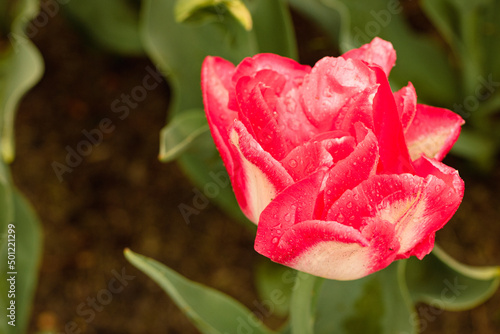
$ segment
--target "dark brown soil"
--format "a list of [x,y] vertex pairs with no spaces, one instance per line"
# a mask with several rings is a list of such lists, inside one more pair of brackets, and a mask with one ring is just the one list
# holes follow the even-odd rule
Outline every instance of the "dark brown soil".
[[[180,203],[192,203],[193,186],[185,179],[175,164],[163,164],[157,161],[159,132],[166,118],[169,92],[165,83],[148,92],[147,98],[131,111],[129,116],[122,120],[111,109],[113,101],[142,83],[151,63],[145,58],[123,58],[106,55],[86,44],[61,15],[56,15],[33,38],[45,58],[46,70],[44,78],[24,99],[20,106],[16,124],[17,158],[12,166],[15,182],[33,204],[41,219],[44,231],[44,250],[30,331],[53,330],[64,333],[67,326],[81,329],[81,333],[198,333],[195,329],[159,287],[125,260],[122,252],[125,247],[159,260],[187,277],[227,293],[251,308],[257,298],[253,284],[253,269],[260,257],[253,251],[253,236],[246,227],[233,222],[212,204],[186,224],[177,208]],[[438,234],[438,242],[457,259],[469,264],[484,265],[500,264],[500,225],[497,218],[500,213],[500,176],[498,172],[483,178],[465,169],[462,174],[466,182],[466,195],[462,207],[446,228]],[[428,319],[425,333],[472,333],[491,334],[500,332],[500,292],[489,301],[475,310],[457,313],[434,310]],[[63,175],[63,182],[59,181],[52,167],[54,161],[64,163],[68,147],[75,149],[85,137],[82,131],[96,129],[103,118],[109,118],[115,127],[72,172]],[[102,297],[116,271],[131,276],[122,290],[114,294],[107,305],[92,304],[93,298]],[[460,168],[461,162],[450,160],[450,164]]]

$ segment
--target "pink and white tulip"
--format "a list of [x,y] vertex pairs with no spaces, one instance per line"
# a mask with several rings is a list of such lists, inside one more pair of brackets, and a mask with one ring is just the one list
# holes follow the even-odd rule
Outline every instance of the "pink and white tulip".
[[457,209],[463,197],[464,185],[457,171],[440,162],[457,139],[463,120],[450,110],[418,104],[415,90],[411,83],[393,94],[387,79],[396,59],[395,51],[389,42],[376,38],[371,43],[338,57],[324,57],[312,68],[273,54],[261,54],[245,59],[237,66],[217,57],[207,57],[202,67],[202,88],[206,114],[214,140],[228,171],[238,203],[248,218],[258,226],[254,249],[274,261],[314,275],[341,280],[357,279],[384,268],[394,261],[414,255],[421,259],[432,250],[436,231],[445,225]]

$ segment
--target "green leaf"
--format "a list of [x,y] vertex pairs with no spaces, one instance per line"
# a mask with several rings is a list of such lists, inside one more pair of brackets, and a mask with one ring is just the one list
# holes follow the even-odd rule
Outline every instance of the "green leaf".
[[459,138],[452,148],[451,152],[456,155],[474,162],[476,168],[486,171],[491,171],[494,165],[496,149],[497,148],[493,139],[480,133],[481,132],[468,129],[462,129]]
[[298,60],[298,52],[291,15],[285,0],[258,0],[253,1],[248,4],[252,14],[254,23],[253,30],[258,47],[258,52],[263,53],[273,53]]
[[[305,16],[310,19],[311,22],[320,26],[330,39],[334,45],[339,45],[339,36],[340,32],[349,29],[349,21],[340,19],[341,16],[346,17],[346,15],[341,15],[340,13],[344,8],[341,3],[337,3],[337,5],[333,7],[325,4],[324,0],[287,0],[291,7]],[[345,28],[340,28],[342,23]]]
[[[25,333],[30,320],[31,306],[34,295],[37,279],[38,270],[41,258],[41,237],[40,224],[30,205],[16,189],[12,188],[5,166],[1,166],[0,179],[0,209],[2,213],[0,217],[0,257],[4,260],[0,261],[0,308],[5,311],[11,304],[11,300],[15,301],[15,326],[8,325],[9,318],[5,318],[0,323],[0,334],[18,334]],[[9,296],[11,288],[6,279],[14,277],[15,287],[15,296]],[[7,263],[8,255],[13,252],[13,247],[15,251],[14,267],[8,267],[12,263]],[[14,240],[8,238],[8,234],[15,235]],[[15,241],[15,246],[10,242]]]
[[315,327],[315,333],[326,333],[353,334],[364,333],[379,334],[408,333],[417,333],[416,322],[417,316],[412,306],[404,280],[404,261],[398,261],[385,269],[360,279],[352,281],[343,281],[325,280],[319,294]]
[[96,0],[73,0],[64,5],[64,9],[74,21],[91,40],[104,49],[121,54],[128,55],[139,55],[143,54],[143,49],[139,34],[139,10],[138,5],[134,6],[130,0],[108,0],[104,1]]
[[391,82],[396,88],[404,86],[410,81],[414,84],[419,98],[427,103],[442,105],[452,105],[457,99],[458,86],[454,69],[450,67],[448,56],[442,47],[430,36],[418,34],[409,27],[403,14],[403,8],[399,1],[369,0],[350,1],[346,0],[322,0],[324,4],[337,11],[341,17],[340,46],[343,52],[369,42],[377,36],[389,41],[393,44],[397,54],[397,64],[393,69],[390,76]]
[[[213,144],[202,154],[196,154],[188,152],[179,157],[178,162],[180,166],[192,183],[196,185],[200,191],[206,194],[208,198],[216,203],[228,214],[234,219],[241,222],[254,231],[256,229],[256,225],[249,221],[242,212],[237,202],[225,168]],[[204,190],[210,186],[217,186],[217,192],[210,196],[208,192]]]
[[155,281],[173,300],[184,313],[190,318],[193,323],[202,333],[213,334],[224,334],[235,333],[244,331],[259,334],[270,334],[275,332],[270,330],[246,308],[238,302],[230,297],[218,291],[189,280],[162,264],[150,258],[134,253],[126,248],[125,253],[127,260]]
[[43,61],[39,52],[30,40],[25,36],[24,29],[31,19],[35,17],[38,11],[38,1],[34,0],[25,0],[15,2],[12,6],[12,24],[8,33],[9,41],[5,48],[0,49],[0,148],[3,159],[7,162],[12,162],[15,154],[14,133],[14,126],[15,112],[22,96],[38,82],[43,72]]
[[[180,23],[176,21],[176,2],[171,0],[144,0],[141,11],[141,33],[144,46],[147,53],[154,63],[158,65],[166,75],[173,90],[171,116],[181,110],[188,110],[202,107],[200,84],[201,65],[205,57],[209,55],[222,57],[236,64],[244,58],[260,52],[272,52],[291,57],[296,57],[296,49],[291,21],[288,10],[283,1],[256,0],[252,1],[245,1],[245,5],[250,11],[254,23],[251,32],[245,29],[229,10],[225,11],[220,10],[207,19],[195,24],[184,22]],[[225,0],[226,5],[231,1]]]
[[[290,309],[290,318],[291,334],[310,334],[314,333],[314,328],[316,317],[316,301],[318,297],[320,288],[324,280],[324,279],[302,272],[297,272],[297,274],[291,298]],[[318,332],[322,334],[327,332]]]
[[221,11],[229,11],[240,24],[249,32],[252,28],[252,17],[248,9],[241,0],[177,0],[176,4],[175,13],[176,21],[178,22],[203,20],[208,15],[220,15]]
[[162,129],[160,134],[161,140],[159,159],[163,162],[171,161],[177,158],[186,150],[193,146],[198,149],[207,145],[203,145],[206,143],[213,146],[213,142],[210,136],[208,124],[203,110],[194,109],[196,110],[186,111],[175,115],[171,121]]
[[435,246],[433,252],[427,256],[421,261],[413,257],[408,260],[406,271],[406,278],[409,290],[414,303],[423,302],[442,309],[456,311],[470,309],[477,306],[490,298],[497,289],[500,282],[500,267],[474,267],[461,264],[449,256],[439,247]]
[[194,24],[180,23],[175,20],[175,1],[169,0],[145,0],[142,5],[140,22],[142,39],[146,52],[152,60],[166,75],[173,90],[171,108],[171,116],[180,110],[188,110],[203,107],[200,85],[201,64],[207,55],[216,55],[221,56],[233,62],[238,62],[245,57],[258,52],[252,34],[248,32],[227,12],[223,12],[211,20],[202,24]]
[[266,258],[264,258],[258,263],[255,274],[256,286],[260,298],[263,302],[267,300],[267,304],[272,305],[272,310],[268,312],[284,318],[289,312],[291,295],[292,293],[295,279],[296,271],[292,269],[273,262]]

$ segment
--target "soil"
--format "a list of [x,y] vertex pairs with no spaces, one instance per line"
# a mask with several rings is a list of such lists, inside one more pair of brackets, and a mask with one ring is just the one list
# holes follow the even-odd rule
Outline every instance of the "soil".
[[[164,263],[188,278],[213,287],[236,298],[251,309],[257,297],[253,282],[253,271],[260,257],[253,249],[253,236],[245,226],[234,222],[215,206],[210,205],[186,224],[178,209],[179,203],[191,203],[194,195],[192,186],[182,174],[175,163],[163,164],[157,160],[159,133],[167,115],[169,90],[165,82],[147,93],[146,99],[130,110],[129,116],[121,120],[110,105],[123,94],[128,94],[142,82],[152,64],[145,58],[126,58],[103,53],[86,42],[61,15],[56,15],[32,38],[45,58],[46,72],[40,83],[26,95],[19,108],[16,124],[17,157],[12,166],[15,182],[38,212],[44,231],[43,257],[29,333],[45,331],[66,332],[66,326],[80,329],[82,333],[197,333],[196,329],[155,283],[130,265],[122,254],[126,247]],[[462,205],[455,217],[437,236],[438,243],[459,261],[474,265],[498,265],[500,226],[498,219],[500,212],[500,175],[498,170],[489,175],[479,175],[462,161],[451,158],[446,162],[459,169],[466,183],[466,194]],[[498,291],[488,302],[470,311],[460,312],[444,312],[421,305],[420,310],[426,326],[424,333],[474,333],[489,334],[500,332],[500,294]],[[114,126],[71,173],[65,173],[61,183],[52,167],[53,161],[65,163],[68,147],[74,149],[86,138],[82,131],[96,129],[103,118],[109,118]],[[128,275],[122,290],[118,288],[107,305],[91,308],[89,303],[98,296],[103,297],[116,272]]]

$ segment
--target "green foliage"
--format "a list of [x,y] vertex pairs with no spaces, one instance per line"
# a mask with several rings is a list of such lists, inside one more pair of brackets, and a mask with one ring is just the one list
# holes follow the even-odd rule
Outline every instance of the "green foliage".
[[[13,304],[15,308],[15,319],[4,317],[0,323],[0,334],[17,334],[25,333],[30,319],[31,307],[37,279],[38,268],[41,256],[41,236],[40,225],[36,216],[28,203],[13,185],[9,169],[6,163],[10,163],[14,158],[14,120],[17,107],[21,98],[41,77],[43,70],[43,64],[41,56],[36,48],[26,36],[25,31],[30,21],[37,14],[39,2],[35,0],[26,0],[12,1],[0,0],[0,33],[0,150],[1,154],[0,165],[0,259],[0,309],[5,310]],[[8,262],[9,256],[15,262]],[[13,319],[15,326],[9,324]],[[10,282],[16,283],[11,286]]]
[[290,268],[275,263],[264,257],[255,269],[255,284],[261,300],[265,301],[272,306],[272,311],[276,316],[284,317],[288,314],[290,307],[290,301],[295,281],[296,271]]
[[164,290],[192,321],[195,326],[204,334],[212,334],[235,333],[235,330],[251,332],[257,334],[271,334],[275,332],[270,330],[252,313],[242,305],[228,296],[220,292],[213,289],[191,281],[180,275],[157,261],[135,253],[129,250],[125,250],[125,256],[131,263],[155,281]]
[[218,14],[225,10],[229,11],[240,24],[249,32],[252,28],[252,18],[248,9],[241,0],[178,0],[175,9],[175,15],[177,22],[190,21],[199,21],[204,19],[204,17],[211,16],[214,12]]
[[[4,318],[0,323],[0,334],[20,334],[25,333],[30,320],[31,306],[36,286],[38,269],[41,258],[41,237],[40,224],[30,205],[13,186],[6,166],[1,163],[0,170],[0,257],[4,260],[0,261],[0,308],[5,311],[10,305],[11,300],[15,300],[15,326],[8,325],[9,318]],[[15,298],[9,298],[11,289],[6,278],[15,277]],[[15,260],[14,267],[10,267],[7,261],[9,252],[12,253],[15,248]],[[15,247],[9,242],[8,233],[13,231],[15,235]],[[15,272],[15,274],[8,273]]]
[[9,27],[5,37],[9,39],[0,47],[0,65],[0,149],[2,157],[8,163],[14,159],[15,152],[14,135],[14,119],[18,104],[21,98],[41,77],[43,70],[43,63],[42,58],[37,49],[27,37],[24,31],[30,20],[37,14],[38,8],[38,0],[26,0],[11,2],[5,0],[1,1],[3,8],[8,4],[6,15],[0,18],[7,21],[1,22],[3,27]]
[[89,39],[105,50],[125,55],[139,55],[143,54],[143,49],[139,34],[139,15],[138,11],[139,5],[130,0],[108,0],[104,1],[96,0],[72,0],[65,4],[63,8],[76,25],[87,35]]
[[[433,34],[417,30],[410,25],[401,1],[367,0],[352,1],[346,0],[288,0],[292,6],[322,26],[333,42],[337,41],[343,52],[367,43],[377,36],[389,41],[393,44],[397,52],[397,66],[392,70],[390,78],[393,88],[398,89],[411,81],[414,85],[421,102],[451,109],[460,114],[467,122],[465,128],[469,130],[468,134],[451,152],[473,161],[479,169],[488,170],[493,166],[494,158],[500,147],[500,124],[496,115],[500,110],[500,63],[497,56],[500,51],[500,2],[484,0],[469,1],[461,0],[426,0],[421,2],[422,9],[442,37],[442,41]],[[480,152],[476,151],[477,143],[482,143]]]
[[315,326],[315,333],[350,333],[354,334],[361,333],[418,333],[413,320],[416,316],[408,294],[404,278],[405,268],[405,261],[400,261],[391,265],[387,268],[363,278],[352,281],[341,281],[325,280],[319,294]]
[[207,142],[213,145],[206,118],[203,112],[204,111],[196,110],[189,111],[189,110],[174,116],[170,123],[161,130],[161,140],[163,144],[160,148],[160,152],[159,159],[164,162],[172,161],[180,156],[183,152],[191,147],[196,148],[202,153],[204,150],[199,149]]
[[[211,181],[210,174],[225,171],[213,142],[203,134],[207,122],[204,118],[200,84],[201,64],[207,55],[220,56],[236,64],[245,57],[264,52],[270,52],[296,58],[296,47],[290,15],[284,2],[280,0],[231,1],[223,0],[197,1],[145,0],[141,10],[141,26],[142,38],[146,52],[152,60],[165,74],[173,91],[169,113],[170,121],[162,131],[160,146],[160,160],[167,161],[177,158],[181,167],[194,184],[201,188]],[[237,205],[231,186],[220,188],[220,194],[213,199],[220,206],[238,220],[247,222]],[[251,14],[252,29],[248,30],[249,25],[242,12]],[[189,125],[187,119],[193,120],[195,124]]]
[[441,309],[457,311],[474,308],[492,296],[499,286],[500,280],[500,267],[474,267],[461,264],[449,256],[442,250],[436,246],[431,254],[422,261],[412,258],[408,260],[406,275],[406,279],[411,296],[414,303],[423,302],[432,305]]
[[290,325],[292,334],[310,334],[314,333],[315,322],[316,318],[316,301],[321,292],[318,291],[323,282],[323,279],[303,272],[298,272],[296,278],[291,298],[290,309]]

